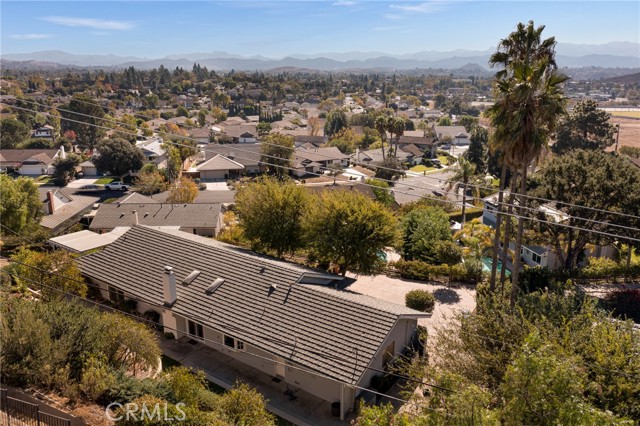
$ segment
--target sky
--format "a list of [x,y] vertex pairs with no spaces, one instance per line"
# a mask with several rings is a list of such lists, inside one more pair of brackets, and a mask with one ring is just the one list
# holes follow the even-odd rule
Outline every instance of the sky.
[[259,0],[211,1],[95,1],[91,0],[68,2],[19,0],[0,2],[0,53],[22,53],[46,50],[60,50],[77,54],[110,54],[148,58],[160,58],[170,54],[221,51],[248,56],[256,55],[277,58],[292,54],[314,54],[326,52],[373,51],[400,54],[429,50],[446,51],[458,49],[477,50],[493,49],[500,39],[508,36],[518,22],[533,21],[546,26],[543,35],[556,37],[559,42],[597,44],[618,41],[640,42],[640,2],[636,0],[620,1],[540,1],[418,0],[378,1],[374,0],[286,1]]

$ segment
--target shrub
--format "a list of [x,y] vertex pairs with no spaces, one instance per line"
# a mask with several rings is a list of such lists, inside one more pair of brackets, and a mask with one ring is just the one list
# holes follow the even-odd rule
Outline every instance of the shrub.
[[382,374],[373,376],[371,380],[370,385],[373,389],[379,392],[384,393],[388,391],[392,387],[396,380],[397,376],[389,374]]
[[455,264],[450,267],[446,265],[433,265],[423,261],[410,261],[400,260],[390,265],[395,267],[402,278],[425,281],[433,280],[437,277],[450,277],[450,281],[469,284],[479,282],[482,278],[482,264],[478,261],[471,260],[464,264]]
[[432,293],[426,290],[410,290],[405,296],[405,302],[407,307],[424,312],[432,312],[435,305],[435,299]]
[[634,289],[625,288],[608,293],[605,299],[605,303],[608,308],[611,309],[616,316],[627,319],[632,319],[635,323],[640,323],[640,289]]

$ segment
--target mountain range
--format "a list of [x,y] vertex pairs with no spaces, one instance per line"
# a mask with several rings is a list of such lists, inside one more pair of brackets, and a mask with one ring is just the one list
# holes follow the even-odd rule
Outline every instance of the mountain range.
[[[169,55],[162,58],[148,58],[131,56],[74,54],[56,50],[27,53],[5,54],[1,56],[4,66],[12,67],[12,62],[21,62],[20,67],[28,67],[29,61],[35,64],[66,65],[85,67],[126,67],[133,66],[140,69],[154,68],[163,65],[168,68],[182,67],[189,68],[195,63],[216,70],[264,70],[298,68],[327,71],[369,70],[373,69],[384,70],[439,69],[454,69],[466,67],[488,70],[488,59],[496,49],[490,48],[485,50],[473,50],[459,49],[451,51],[439,51],[429,50],[406,54],[391,54],[373,51],[367,52],[327,52],[315,54],[294,54],[280,58],[268,58],[260,55],[244,56],[221,51],[205,52],[197,52]],[[628,42],[613,42],[599,45],[558,43],[556,59],[559,66],[568,67],[640,68],[640,44]]]

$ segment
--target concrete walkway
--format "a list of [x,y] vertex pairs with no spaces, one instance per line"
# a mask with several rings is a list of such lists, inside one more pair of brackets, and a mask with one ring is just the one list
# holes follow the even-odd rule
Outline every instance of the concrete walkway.
[[94,184],[99,178],[80,178],[82,179],[77,179],[68,183],[67,188],[72,188],[76,189],[86,185]]
[[231,388],[238,379],[253,387],[266,398],[268,411],[286,420],[299,426],[345,426],[355,417],[351,412],[344,421],[332,416],[330,411],[331,407],[330,403],[301,390],[295,392],[296,399],[292,401],[285,393],[287,385],[284,381],[278,382],[274,381],[274,377],[217,351],[210,347],[194,340],[184,338],[177,341],[173,340],[161,339],[160,344],[162,350],[165,355],[178,361],[183,365],[203,370],[208,380],[226,389]]

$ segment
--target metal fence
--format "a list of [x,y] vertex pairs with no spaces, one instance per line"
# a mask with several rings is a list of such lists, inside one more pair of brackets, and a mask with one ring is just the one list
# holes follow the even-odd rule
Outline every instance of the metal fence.
[[57,416],[41,412],[38,405],[8,396],[6,389],[0,389],[0,426],[71,426],[71,420],[62,418]]

